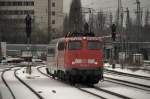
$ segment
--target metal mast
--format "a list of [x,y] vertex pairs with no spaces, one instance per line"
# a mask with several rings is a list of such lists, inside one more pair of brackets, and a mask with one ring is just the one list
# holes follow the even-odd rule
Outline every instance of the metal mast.
[[140,34],[142,32],[140,31],[141,29],[140,30],[142,23],[142,15],[141,11],[142,13],[141,8],[141,4],[139,0],[136,0],[137,7],[136,14],[136,20],[137,32],[136,36],[137,35],[136,41],[139,41],[141,36]]
[[121,26],[122,17],[123,13],[122,1],[120,0],[118,0],[118,4],[117,13],[117,26]]
[[148,26],[149,24],[149,13],[150,13],[148,9],[146,10],[145,19],[145,26]]
[[123,12],[122,1],[120,0],[118,0],[118,4],[117,13],[117,17],[116,22],[117,30],[118,34],[119,32],[120,38],[119,37],[121,43],[122,38],[123,26],[123,19],[124,15]]

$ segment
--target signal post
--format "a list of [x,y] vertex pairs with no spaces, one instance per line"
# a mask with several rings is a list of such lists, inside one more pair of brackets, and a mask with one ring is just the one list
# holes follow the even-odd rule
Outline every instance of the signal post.
[[28,67],[27,65],[26,73],[31,74],[31,64],[28,63],[31,61],[30,57],[31,59],[30,54],[30,46],[29,45],[31,40],[31,36],[32,26],[31,28],[32,23],[31,25],[32,20],[31,16],[28,14],[27,14],[25,19],[26,29],[27,43],[28,46],[27,49],[29,55],[27,55]]
[[112,54],[112,67],[113,69],[117,66],[115,66],[116,62],[116,53],[117,55],[116,51],[116,47],[114,43],[116,40],[116,25],[114,24],[112,24],[111,29],[112,33],[111,31],[112,41],[112,47],[113,45]]

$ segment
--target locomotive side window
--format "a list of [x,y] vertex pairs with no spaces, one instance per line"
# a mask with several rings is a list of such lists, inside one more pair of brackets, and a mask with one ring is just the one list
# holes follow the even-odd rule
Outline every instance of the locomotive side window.
[[64,42],[59,42],[58,45],[58,49],[59,51],[64,50],[65,46],[64,47]]
[[88,41],[88,49],[91,50],[101,49],[102,48],[102,44],[100,42],[96,41]]
[[70,41],[68,45],[68,49],[71,50],[78,50],[82,49],[82,45],[81,41]]

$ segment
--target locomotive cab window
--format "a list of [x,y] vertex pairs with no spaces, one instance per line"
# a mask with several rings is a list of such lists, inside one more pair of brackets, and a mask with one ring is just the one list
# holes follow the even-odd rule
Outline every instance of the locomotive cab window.
[[68,49],[71,50],[78,50],[82,49],[82,45],[81,41],[70,41],[68,45]]
[[62,41],[58,43],[58,50],[61,51],[59,50],[64,50],[65,46],[64,41],[63,43]]
[[102,48],[102,44],[98,41],[88,41],[88,49],[90,50],[94,50],[101,49]]

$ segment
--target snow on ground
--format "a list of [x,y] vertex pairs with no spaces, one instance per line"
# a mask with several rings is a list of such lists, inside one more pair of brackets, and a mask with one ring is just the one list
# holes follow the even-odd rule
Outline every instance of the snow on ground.
[[[119,94],[124,95],[133,99],[149,99],[150,95],[150,92],[145,91],[130,87],[125,86],[118,84],[104,81],[103,83],[100,83],[95,86],[97,86],[103,89],[105,89]],[[111,98],[114,99],[116,98]]]
[[[116,68],[114,69],[112,69],[112,66],[107,63],[106,65],[105,63],[105,68],[107,69],[116,71],[126,73],[138,75],[142,76],[146,76],[150,77],[150,72],[147,72],[143,70],[138,70],[134,71],[131,69],[126,68],[122,69],[121,70],[121,66],[118,64],[116,64]],[[125,65],[124,67],[126,67]]]
[[[6,80],[7,82],[8,80],[8,85],[10,85],[10,87],[12,90],[17,99],[37,99],[37,97],[32,93],[34,92],[32,92],[24,85],[16,79],[14,75],[14,71],[13,70],[5,72],[4,76]],[[8,97],[7,99],[9,99]]]
[[[150,92],[146,91],[139,90],[134,88],[128,87],[126,86],[124,87],[121,85],[108,82],[106,82],[102,84],[97,85],[100,86],[102,88],[118,93],[122,94],[123,95],[128,95],[128,96],[133,98],[136,99],[149,99],[150,95]],[[146,80],[132,77],[124,76],[125,75],[111,74],[112,73],[108,74],[107,73],[103,75],[106,77],[110,77],[113,78],[127,81],[132,82],[143,84],[148,85],[150,85],[150,80]],[[150,73],[145,72],[141,70],[136,71],[132,71],[132,70],[126,68],[124,69],[120,69],[120,65],[118,63],[115,69],[112,69],[110,65],[109,64],[105,64],[105,68],[111,70],[117,71],[125,73],[133,74],[137,75],[146,76],[150,77]]]
[[[5,85],[4,84],[1,78],[0,79],[0,99],[12,99],[12,97],[9,91]],[[0,71],[0,76],[2,74]]]
[[[26,74],[26,69],[24,68],[20,69],[22,70],[17,71],[17,75],[34,89],[41,95],[45,98],[43,99],[100,99],[94,96],[83,92],[71,86],[60,81],[49,78],[43,75],[36,70],[37,67],[32,67],[32,74],[30,75]],[[113,83],[105,81],[104,82],[100,82],[97,84],[95,85],[101,88],[115,92],[132,98],[137,99],[149,99],[150,95],[150,92],[141,90],[134,88],[129,87]],[[27,94],[28,89],[26,88],[22,88],[22,87],[18,81],[14,78],[13,73],[13,68],[12,71],[8,72],[6,72],[5,76],[11,85],[13,85],[10,87],[16,90],[12,90],[17,94],[18,99],[37,99],[37,97],[35,97],[29,94]],[[3,99],[11,99],[11,95],[8,90],[2,82],[1,78],[0,81],[0,93],[3,97]],[[108,98],[109,99],[117,99],[113,96],[107,95],[107,94],[103,92],[97,91],[91,88],[86,88],[85,86],[84,90],[85,89]],[[124,81],[124,79],[129,80],[129,78],[128,77],[120,76],[116,76],[116,75],[112,77],[117,77],[118,79],[122,78]],[[131,79],[130,77],[130,80],[138,82],[142,82],[142,81],[138,81],[137,79]],[[42,71],[46,73],[45,68],[41,68]],[[147,83],[147,82],[148,81],[144,82],[144,79],[142,83],[149,84],[150,82]],[[134,72],[130,71],[132,72],[130,73],[136,73]],[[111,75],[106,75],[109,76],[113,76]],[[119,70],[118,68],[115,70]],[[29,96],[30,98],[26,97]],[[124,70],[126,71],[125,68]],[[1,71],[0,74],[2,73]],[[123,70],[122,72],[124,72]],[[1,96],[0,98],[1,99]],[[33,97],[35,98],[32,98]]]
[[[150,80],[146,80],[138,78],[130,77],[122,75],[114,74],[109,73],[111,74],[109,74],[108,73],[104,74],[105,77],[109,77],[122,80],[128,81],[141,84],[148,85],[150,84]],[[150,74],[145,72],[139,71],[134,72],[130,70],[125,68],[126,69],[122,69],[118,68],[113,69],[109,67],[105,68],[111,70],[116,71],[117,71],[125,73],[133,74],[137,75],[146,76],[150,77]],[[119,68],[119,65],[118,66]]]
[[[41,94],[44,98],[45,99],[100,99],[96,97],[95,97],[92,95],[82,92],[79,90],[69,85],[62,83],[64,82],[59,82],[58,80],[54,80],[45,76],[44,76],[37,71],[36,68],[32,68],[32,75],[31,75],[29,80],[27,77],[28,75],[22,72],[26,70],[24,69],[23,69],[19,71],[18,72],[18,76],[22,79],[34,89]],[[42,70],[45,72],[45,69]]]
[[82,89],[88,90],[88,91],[93,93],[93,92],[97,94],[106,98],[107,99],[121,99],[118,97],[114,96],[102,91],[97,90],[93,88],[84,88]]
[[141,84],[148,85],[150,84],[150,80],[146,80],[138,78],[130,77],[122,75],[112,74],[104,74],[105,77],[110,77],[116,79],[127,81]]
[[[99,86],[101,88],[105,88],[103,89],[109,90],[113,92],[115,92],[126,96],[130,97],[134,99],[149,99],[150,95],[150,92],[145,91],[134,88],[121,85],[108,82],[103,81],[105,82],[101,83],[103,82],[98,82],[100,83],[95,86]],[[96,92],[95,93],[103,96],[109,99],[118,99],[116,97],[109,95],[103,92],[97,91],[93,89],[89,88],[83,88],[92,92]],[[82,98],[77,98],[80,99]],[[44,69],[43,67],[42,69]]]
[[0,64],[0,72],[5,69],[12,67],[14,66],[12,65],[4,65]]

